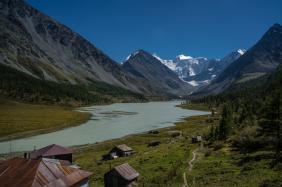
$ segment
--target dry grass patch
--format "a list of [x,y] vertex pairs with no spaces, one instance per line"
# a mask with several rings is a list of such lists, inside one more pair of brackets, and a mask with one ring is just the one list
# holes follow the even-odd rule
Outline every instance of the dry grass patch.
[[12,102],[2,100],[0,103],[0,140],[6,140],[12,138],[16,138],[29,136],[41,133],[51,132],[52,131],[77,125],[87,121],[90,117],[90,114],[73,111],[73,108],[65,107],[54,106],[40,105],[35,105]]

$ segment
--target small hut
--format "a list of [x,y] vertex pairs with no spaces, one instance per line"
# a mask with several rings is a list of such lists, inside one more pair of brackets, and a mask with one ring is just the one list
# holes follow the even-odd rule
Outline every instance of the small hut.
[[192,139],[192,143],[197,143],[202,142],[202,137],[198,135],[199,136],[193,136]]
[[124,164],[117,166],[112,169],[104,175],[104,181],[105,187],[129,187],[135,185],[139,176],[139,173],[127,163],[124,163]]
[[113,148],[108,154],[103,155],[103,160],[108,160],[115,159],[119,157],[126,157],[132,155],[134,153],[132,148],[128,146],[125,144],[120,144],[122,145],[118,145]]
[[36,150],[30,153],[25,153],[25,158],[37,159],[42,158],[48,158],[61,160],[65,160],[70,162],[71,164],[72,162],[72,157],[73,151],[70,149],[66,147],[64,147],[60,145],[53,144],[42,148],[38,150]]
[[120,157],[124,157],[129,156],[133,154],[133,149],[125,144],[120,144],[122,145],[118,145],[113,148],[110,152],[111,153],[115,153],[116,156]]

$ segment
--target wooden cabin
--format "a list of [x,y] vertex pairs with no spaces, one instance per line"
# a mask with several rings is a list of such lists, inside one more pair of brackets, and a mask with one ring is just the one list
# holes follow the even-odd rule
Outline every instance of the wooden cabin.
[[45,158],[49,158],[61,160],[65,160],[70,162],[71,164],[72,162],[72,157],[73,151],[70,149],[66,147],[60,146],[62,145],[53,144],[48,146],[47,146],[29,153],[25,153],[24,157],[27,158],[34,159]]
[[88,187],[89,176],[93,173],[63,165],[57,160],[49,159],[45,158],[35,159],[29,159],[16,157],[6,161],[0,165],[0,186],[4,186],[7,187],[11,186],[16,187],[16,186],[25,187],[45,187],[49,186],[64,187]]
[[133,149],[125,144],[123,144],[115,146],[111,152],[116,152],[117,156],[122,157],[124,157],[129,156],[133,154]]
[[124,163],[124,164],[117,166],[112,169],[104,175],[104,181],[105,187],[128,187],[135,186],[137,182],[138,176],[139,178],[139,173],[127,163]]
[[125,144],[120,144],[122,145],[118,145],[113,148],[108,154],[104,155],[103,156],[103,160],[108,160],[115,159],[119,157],[126,157],[132,155],[134,153],[132,148],[128,146]]
[[192,139],[192,143],[197,143],[202,142],[202,137],[198,135],[199,136],[193,136]]
[[118,145],[113,148],[110,152],[111,153],[117,153],[115,154],[119,157],[124,157],[129,156],[133,154],[133,149],[125,144],[120,144],[122,145]]

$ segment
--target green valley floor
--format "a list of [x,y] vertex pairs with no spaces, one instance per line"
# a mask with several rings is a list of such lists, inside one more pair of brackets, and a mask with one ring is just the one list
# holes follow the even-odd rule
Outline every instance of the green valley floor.
[[[200,135],[205,139],[212,125],[218,124],[219,116],[217,110],[212,118],[210,115],[197,116],[186,118],[171,127],[156,130],[159,134],[151,133],[147,133],[131,135],[118,139],[111,140],[99,143],[74,147],[74,162],[78,164],[82,169],[94,172],[90,179],[90,186],[98,187],[103,186],[103,176],[109,169],[126,162],[135,168],[140,174],[138,181],[139,186],[151,187],[158,186],[183,187],[189,186],[229,186],[254,186],[282,186],[282,163],[278,164],[274,167],[271,166],[274,152],[265,150],[244,154],[239,152],[232,147],[229,142],[216,142],[210,143],[206,141],[193,144],[191,140],[193,136]],[[86,113],[73,112],[73,108],[53,106],[24,104],[5,100],[0,100],[0,136],[2,140],[6,138],[14,138],[52,131],[80,124],[89,119],[90,115]],[[102,161],[102,156],[110,151],[114,145],[125,144],[133,148],[135,154],[129,157],[118,158],[114,160]],[[207,105],[197,104],[190,104],[182,107],[187,109],[208,110]],[[149,147],[148,144],[155,141],[161,141],[161,145]]]
[[[232,149],[227,142],[217,142],[211,145],[207,142],[192,144],[191,141],[192,136],[199,135],[205,137],[212,124],[217,123],[218,118],[217,114],[212,119],[208,115],[204,116],[198,116],[186,118],[183,122],[176,123],[174,127],[159,129],[159,134],[152,134],[148,133],[133,135],[92,145],[87,145],[77,148],[74,156],[75,162],[85,169],[93,172],[90,181],[91,186],[103,186],[103,175],[113,167],[126,162],[135,168],[141,174],[138,180],[139,186],[163,186],[182,187],[186,185],[191,186],[281,186],[282,169],[280,164],[275,169],[270,166],[272,152],[265,151],[263,152],[255,152],[251,154],[242,154]],[[124,143],[133,148],[136,153],[129,157],[118,158],[114,160],[106,161],[101,160],[102,156],[110,151],[113,146]],[[200,109],[207,109],[207,107],[202,105],[191,105],[185,108]],[[160,141],[161,145],[153,147],[148,147],[148,143],[153,141]],[[181,132],[182,136],[177,136],[173,135],[175,131]]]

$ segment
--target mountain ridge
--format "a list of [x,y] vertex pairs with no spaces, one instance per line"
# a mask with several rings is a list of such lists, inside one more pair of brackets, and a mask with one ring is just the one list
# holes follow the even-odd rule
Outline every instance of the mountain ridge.
[[247,81],[258,78],[267,73],[275,70],[282,61],[282,26],[279,24],[275,24],[268,29],[258,42],[254,45],[243,55],[235,61],[229,66],[209,85],[204,88],[197,91],[194,95],[202,96],[212,94],[217,94],[225,90],[233,84],[241,82]]
[[[48,16],[35,9],[21,0],[5,0],[1,8],[1,16],[2,14],[1,25],[8,29],[2,28],[1,37],[7,40],[3,41],[2,51],[5,44],[9,47],[7,51],[16,57],[13,62],[9,62],[10,59],[6,57],[1,53],[2,58],[1,62],[6,61],[6,65],[10,65],[17,69],[25,72],[35,77],[58,82],[69,82],[73,84],[80,83],[88,83],[87,79],[90,78],[98,81],[103,79],[103,81],[112,84],[123,86],[122,81],[116,79],[117,74],[122,71],[119,65],[117,64],[92,44],[77,33],[72,31],[70,28],[55,21]],[[34,61],[39,62],[30,69],[28,62],[22,62],[25,61]],[[110,69],[115,69],[114,76],[107,73]],[[84,76],[79,76],[78,74],[87,74]],[[16,52],[11,48],[17,48]],[[92,70],[97,68],[99,71]],[[17,44],[14,47],[12,43]],[[24,32],[24,36],[20,34]],[[21,39],[23,43],[19,42]],[[26,49],[27,46],[30,50]]]
[[3,0],[0,7],[0,35],[1,39],[0,48],[0,63],[16,69],[41,80],[53,81],[59,83],[67,83],[87,86],[93,82],[102,82],[138,93],[146,95],[155,95],[160,91],[144,81],[144,78],[138,77],[124,69],[122,65],[117,63],[95,46],[80,35],[72,30],[68,27],[60,23],[29,5],[22,0]]
[[194,88],[179,78],[176,73],[171,70],[166,66],[157,58],[153,55],[149,53],[144,50],[137,50],[129,56],[125,62],[123,63],[123,67],[129,72],[134,75],[142,78],[144,83],[148,84],[152,87],[156,87],[159,92],[158,94],[161,94],[166,91],[174,95],[186,95],[190,93]]

